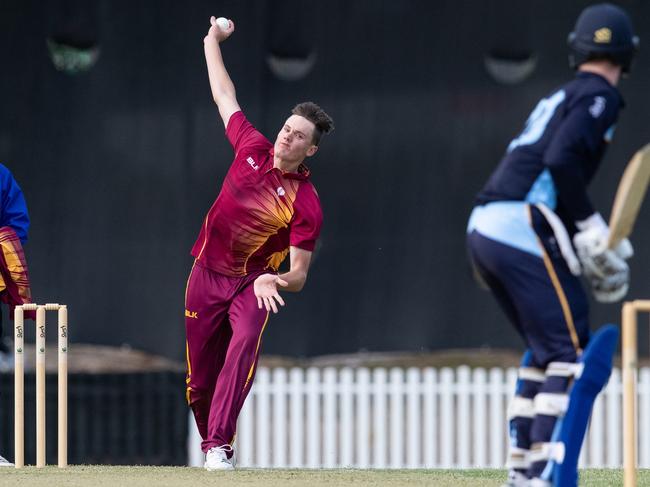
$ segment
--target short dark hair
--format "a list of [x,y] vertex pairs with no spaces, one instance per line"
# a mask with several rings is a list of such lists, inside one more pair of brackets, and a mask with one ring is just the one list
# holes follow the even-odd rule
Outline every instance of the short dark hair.
[[320,141],[322,134],[328,134],[334,130],[334,123],[332,118],[319,106],[311,101],[307,101],[298,104],[292,109],[291,113],[305,118],[315,125],[312,141],[314,145],[318,145]]

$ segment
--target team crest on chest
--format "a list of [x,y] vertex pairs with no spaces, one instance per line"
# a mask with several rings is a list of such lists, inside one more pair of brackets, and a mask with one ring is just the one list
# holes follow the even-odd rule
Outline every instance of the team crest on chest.
[[286,192],[282,186],[279,186],[276,191],[277,191],[278,196],[285,196]]

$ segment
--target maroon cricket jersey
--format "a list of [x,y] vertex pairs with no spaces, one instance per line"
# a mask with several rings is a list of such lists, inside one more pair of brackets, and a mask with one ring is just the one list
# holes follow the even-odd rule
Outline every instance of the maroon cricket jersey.
[[309,180],[309,170],[302,164],[296,173],[285,172],[273,167],[273,144],[254,128],[241,111],[233,114],[228,122],[226,134],[235,151],[235,158],[225,178],[219,195],[207,214],[191,253],[199,263],[212,270],[228,276],[242,276],[255,272],[270,270],[276,271],[288,253],[290,245],[313,252],[322,224],[322,212],[317,192]]

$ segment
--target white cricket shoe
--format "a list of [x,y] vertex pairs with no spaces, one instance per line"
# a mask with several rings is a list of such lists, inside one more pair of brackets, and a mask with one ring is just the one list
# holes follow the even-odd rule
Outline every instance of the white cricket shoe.
[[4,457],[0,456],[0,467],[14,467],[14,464],[5,459]]
[[529,487],[529,480],[526,476],[521,473],[514,470],[510,470],[509,473],[508,479],[506,483],[502,484],[502,487]]
[[204,464],[204,468],[209,471],[224,470],[232,470],[234,467],[232,460],[228,458],[227,453],[234,451],[230,445],[222,445],[224,446],[210,448],[206,454],[206,459]]

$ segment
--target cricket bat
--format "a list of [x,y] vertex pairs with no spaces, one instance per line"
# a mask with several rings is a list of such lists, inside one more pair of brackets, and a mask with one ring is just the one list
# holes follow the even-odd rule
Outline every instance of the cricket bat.
[[650,181],[650,143],[634,154],[627,166],[619,183],[612,209],[609,222],[610,231],[608,245],[609,250],[615,248],[622,240],[630,235],[633,228]]

